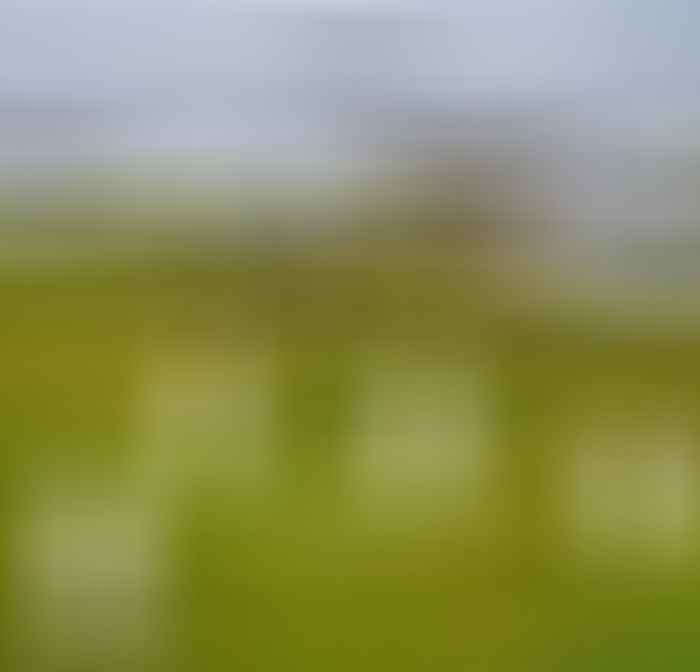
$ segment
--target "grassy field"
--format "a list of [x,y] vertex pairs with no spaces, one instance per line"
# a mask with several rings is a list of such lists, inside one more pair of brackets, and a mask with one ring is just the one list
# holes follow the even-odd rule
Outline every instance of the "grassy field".
[[697,570],[700,476],[697,463],[700,344],[686,320],[680,330],[654,329],[663,319],[648,313],[646,322],[625,322],[614,307],[599,313],[524,296],[525,276],[484,274],[478,258],[428,261],[428,256],[260,253],[170,239],[169,246],[97,239],[84,256],[58,254],[50,236],[41,236],[55,264],[33,243],[9,254],[0,283],[2,302],[0,431],[2,438],[0,505],[3,656],[7,670],[459,670],[606,670],[697,669],[700,653],[694,632],[700,601]]

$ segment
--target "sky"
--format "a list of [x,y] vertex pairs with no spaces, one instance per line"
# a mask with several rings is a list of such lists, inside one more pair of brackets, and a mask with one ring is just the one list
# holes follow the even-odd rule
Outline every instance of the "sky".
[[404,42],[403,65],[421,69],[430,64],[457,89],[517,95],[552,95],[588,90],[628,91],[665,86],[691,90],[700,72],[697,42],[700,8],[688,0],[439,0],[420,2],[416,0],[212,0],[196,3],[174,0],[5,0],[0,28],[0,95],[98,95],[157,81],[234,78],[250,73],[271,77],[301,67],[320,67],[323,55],[317,38],[306,44],[303,36],[317,29],[354,31],[355,44],[335,45],[352,51],[346,57],[362,60],[363,42],[371,43],[373,32],[381,25],[390,42],[385,60]]
[[[436,133],[444,118],[468,118],[475,108],[521,112],[545,134],[555,129],[570,145],[562,174],[571,175],[581,202],[608,191],[597,167],[605,157],[617,182],[636,181],[633,193],[643,192],[653,166],[699,150],[696,121],[700,116],[700,4],[687,0],[266,0],[4,0],[0,25],[0,167],[51,162],[59,166],[77,157],[102,157],[234,155],[244,162],[281,163],[281,157],[355,158],[361,138],[376,138],[398,127],[417,131],[416,120]],[[624,189],[613,191],[622,200],[616,210],[625,210]],[[661,178],[671,173],[663,166]]]

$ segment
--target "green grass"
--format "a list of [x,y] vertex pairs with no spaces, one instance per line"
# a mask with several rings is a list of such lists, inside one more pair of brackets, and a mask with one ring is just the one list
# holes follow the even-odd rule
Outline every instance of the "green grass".
[[[471,270],[383,255],[338,258],[220,251],[177,244],[108,264],[102,251],[92,264],[8,271],[0,282],[3,317],[0,338],[0,529],[0,571],[10,670],[430,670],[643,670],[665,665],[680,672],[696,669],[700,650],[691,637],[700,602],[694,561],[659,566],[641,556],[588,565],[577,555],[558,502],[559,482],[576,440],[597,417],[613,425],[689,430],[696,451],[699,347],[692,333],[662,337],[643,330],[601,330],[594,316],[512,311],[504,297]],[[367,441],[392,448],[391,473],[403,474],[412,454],[399,443],[413,437],[439,459],[443,442],[454,441],[463,389],[475,389],[488,431],[482,437],[464,428],[465,451],[477,440],[486,465],[482,476],[466,481],[464,497],[441,500],[440,487],[419,499],[408,487],[383,494],[404,517],[394,519],[352,492],[356,461]],[[242,476],[247,453],[263,452],[263,476]],[[368,395],[368,381],[377,379],[379,397]],[[379,428],[364,421],[370,404]],[[109,546],[124,533],[124,549]],[[465,407],[465,424],[475,411]]]

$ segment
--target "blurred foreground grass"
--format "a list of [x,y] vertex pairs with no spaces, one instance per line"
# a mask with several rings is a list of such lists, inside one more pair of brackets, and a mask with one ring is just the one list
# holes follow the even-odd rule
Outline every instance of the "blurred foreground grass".
[[[331,248],[297,251],[204,244],[177,238],[145,244],[143,235],[75,235],[75,245],[50,227],[33,239],[9,227],[0,290],[2,301],[0,431],[2,441],[0,502],[3,670],[427,670],[605,670],[698,669],[700,654],[694,630],[700,616],[698,414],[700,359],[693,318],[684,317],[676,329],[659,329],[662,318],[651,310],[643,321],[616,321],[625,305],[595,313],[536,293],[533,273],[508,264],[495,273],[481,252],[437,257],[367,249],[349,254]],[[543,288],[551,290],[558,279],[546,269]],[[90,254],[72,258],[79,246]]]

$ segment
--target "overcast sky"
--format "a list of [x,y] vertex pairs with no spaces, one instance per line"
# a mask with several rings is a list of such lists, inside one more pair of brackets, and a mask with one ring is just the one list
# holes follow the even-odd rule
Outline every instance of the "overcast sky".
[[[695,0],[198,0],[3,0],[0,18],[0,166],[22,160],[66,160],[66,156],[120,153],[229,153],[241,157],[266,151],[277,162],[284,147],[308,158],[315,150],[348,156],[348,146],[334,147],[337,136],[359,119],[396,126],[412,107],[437,111],[485,102],[513,108],[528,107],[548,130],[559,122],[581,146],[645,146],[660,154],[697,145],[700,94],[700,4]],[[599,159],[595,154],[564,166],[573,173],[589,170]],[[614,158],[621,166],[634,164],[621,151]]]
[[[700,65],[696,43],[700,29],[700,6],[692,0],[427,0],[200,0],[4,0],[0,28],[0,94],[93,95],[160,80],[184,82],[197,77],[226,80],[249,72],[271,77],[302,67],[311,69],[333,51],[333,44],[304,43],[305,29],[324,22],[354,26],[355,43],[337,44],[337,50],[352,50],[359,61],[363,55],[363,30],[370,48],[375,24],[382,23],[389,42],[383,59],[391,59],[401,43],[403,67],[434,68],[435,77],[449,78],[449,85],[459,89],[529,95],[601,89],[643,92],[643,88],[673,88],[687,94],[697,88]],[[373,50],[374,59],[382,60],[382,54]]]

